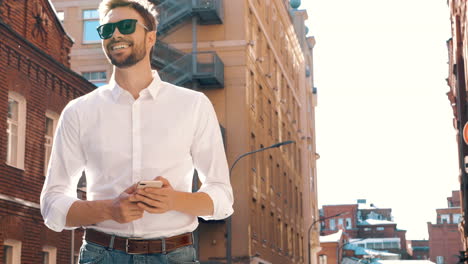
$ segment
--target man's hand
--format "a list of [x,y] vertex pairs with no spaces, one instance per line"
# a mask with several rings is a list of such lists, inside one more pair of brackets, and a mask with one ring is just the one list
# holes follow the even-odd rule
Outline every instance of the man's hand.
[[153,214],[159,214],[164,213],[171,210],[176,210],[176,205],[180,192],[175,191],[170,184],[168,180],[158,175],[154,180],[159,180],[163,182],[163,186],[160,188],[152,188],[150,187],[142,189],[138,189],[135,196],[131,197],[131,200],[136,203],[139,208]]
[[111,202],[110,206],[111,216],[113,220],[119,223],[126,223],[142,218],[144,210],[142,208],[132,201],[135,197],[136,185],[133,185],[127,189]]

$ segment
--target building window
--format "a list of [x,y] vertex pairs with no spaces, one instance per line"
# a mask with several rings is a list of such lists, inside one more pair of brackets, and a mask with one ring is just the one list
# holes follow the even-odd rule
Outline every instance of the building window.
[[327,256],[325,255],[320,255],[319,258],[319,264],[327,264]]
[[450,224],[450,215],[448,214],[442,214],[441,217],[441,221],[442,225],[444,223]]
[[379,231],[384,231],[384,227],[377,227],[376,230]]
[[8,264],[12,263],[12,247],[10,246],[4,245],[3,248],[3,263]]
[[107,76],[105,71],[96,71],[92,72],[83,72],[82,74],[84,78],[91,82],[98,87],[103,85],[107,84]]
[[330,225],[330,229],[332,230],[335,230],[336,229],[335,220],[336,219],[330,219],[330,223],[329,221]]
[[344,223],[344,219],[343,218],[339,218],[338,221],[338,227],[343,228]]
[[461,214],[453,214],[453,223],[457,224],[461,222],[462,218],[461,220]]
[[56,12],[57,16],[57,17],[60,21],[61,22],[63,23],[64,21],[64,11],[58,11]]
[[99,25],[99,14],[97,9],[93,9],[91,10],[84,10],[83,13],[83,42],[86,43],[95,43],[100,41],[100,38],[98,34],[96,29]]
[[6,161],[8,165],[16,167],[20,169],[24,169],[25,138],[26,114],[26,101],[23,96],[17,93],[13,92],[9,92],[8,106],[7,129],[7,161]]
[[4,242],[4,252],[3,263],[8,264],[20,264],[21,262],[21,242],[16,240],[8,239],[7,238]]
[[439,264],[444,264],[444,257],[442,256],[437,256],[436,259],[436,263]]
[[363,229],[365,230],[363,231],[371,231],[371,228],[367,227]]
[[42,249],[43,263],[46,264],[56,264],[57,248],[55,247],[48,246],[44,246]]
[[394,242],[391,242],[391,248],[401,249],[400,248],[400,243],[396,241],[392,241]]
[[51,153],[54,134],[56,129],[59,117],[59,115],[51,111],[46,111],[45,124],[45,146],[44,167],[44,175],[48,174],[47,173],[49,161]]
[[346,218],[346,229],[351,229],[352,227],[352,222],[351,218]]

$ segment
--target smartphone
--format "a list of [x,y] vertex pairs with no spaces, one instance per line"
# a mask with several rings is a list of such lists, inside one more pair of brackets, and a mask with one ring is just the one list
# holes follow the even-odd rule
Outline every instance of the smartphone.
[[161,188],[163,186],[163,182],[162,181],[150,180],[148,181],[141,181],[137,183],[137,189],[146,188]]

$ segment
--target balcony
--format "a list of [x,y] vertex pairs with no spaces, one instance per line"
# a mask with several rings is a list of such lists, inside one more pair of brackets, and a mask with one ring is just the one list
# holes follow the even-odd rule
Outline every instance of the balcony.
[[205,25],[222,24],[224,16],[223,4],[223,0],[194,0],[195,3],[193,7],[193,11],[199,18],[199,25]]
[[163,41],[157,40],[157,42],[155,46],[154,45],[154,50],[152,55],[151,62],[153,66],[159,69],[161,69],[165,67],[173,62],[177,61],[187,54],[177,49],[172,47]]
[[162,36],[167,35],[170,31],[174,30],[183,23],[193,16],[198,16],[200,25],[204,25],[223,24],[223,0],[153,0],[153,2],[158,3],[157,7],[159,14],[158,36]]
[[205,52],[199,52],[195,54],[196,60],[196,67],[193,71],[193,78],[197,80],[200,87],[209,88],[224,88],[224,64],[216,53],[212,51],[207,51]]
[[177,85],[181,86],[187,82],[192,80],[191,63],[191,54],[187,54],[178,60],[168,65],[159,71],[159,73],[161,80]]
[[212,51],[205,52],[202,52],[187,54],[176,61],[168,65],[158,72],[162,80],[177,85],[190,87],[188,82],[197,82],[198,87],[207,89],[216,88],[224,88],[224,64],[216,53]]

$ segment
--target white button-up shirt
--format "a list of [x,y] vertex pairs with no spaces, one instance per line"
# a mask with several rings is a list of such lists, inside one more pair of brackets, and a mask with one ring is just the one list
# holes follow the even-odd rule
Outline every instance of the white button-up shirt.
[[[41,196],[41,211],[46,225],[53,230],[58,231],[65,229],[66,218],[70,206],[77,200],[77,184],[84,169],[86,174],[87,184],[87,200],[114,199],[128,187],[141,180],[151,180],[158,176],[164,176],[176,191],[191,192],[194,167],[197,171],[202,185],[199,192],[208,193],[214,204],[214,215],[201,217],[207,220],[216,220],[226,218],[232,214],[233,197],[228,168],[218,121],[212,105],[208,98],[202,93],[179,87],[161,81],[158,74],[154,70],[152,83],[145,89],[140,92],[139,98],[135,100],[129,92],[123,89],[114,81],[70,102],[63,111],[58,124],[47,174]],[[143,218],[124,224],[109,220],[97,223],[92,228],[108,233],[130,237],[148,238],[167,237],[195,230],[198,225],[197,217],[177,211],[170,211],[160,214],[152,214],[145,212]]]

